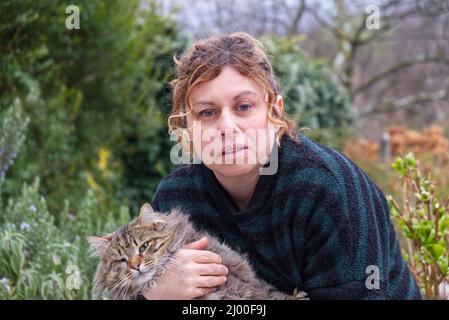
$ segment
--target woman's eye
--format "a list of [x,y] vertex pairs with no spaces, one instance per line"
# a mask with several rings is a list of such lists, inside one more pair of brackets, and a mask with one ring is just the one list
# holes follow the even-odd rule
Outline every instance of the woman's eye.
[[139,249],[140,254],[141,253],[147,249],[149,243],[147,242],[143,244],[142,244]]
[[204,110],[198,113],[198,115],[202,117],[212,117],[214,115],[214,111],[212,110]]
[[249,104],[242,104],[238,106],[240,112],[241,111],[245,111],[249,110],[252,106]]

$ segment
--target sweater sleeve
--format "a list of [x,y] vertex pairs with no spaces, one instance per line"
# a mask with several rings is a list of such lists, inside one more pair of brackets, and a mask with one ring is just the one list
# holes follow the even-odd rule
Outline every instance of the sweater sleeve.
[[358,170],[358,177],[361,181],[359,189],[339,185],[335,178],[331,186],[327,185],[322,187],[322,192],[313,198],[310,214],[304,230],[304,239],[302,276],[305,290],[309,295],[311,299],[421,299],[419,289],[408,267],[401,254],[399,243],[395,235],[395,230],[390,218],[389,211],[384,194]]
[[[343,200],[345,196],[344,191],[338,185],[336,179],[332,188],[328,185],[321,188],[321,192],[313,198],[310,214],[304,232],[304,243],[302,276],[305,290],[309,295],[311,299],[384,299],[386,290],[383,280],[380,284],[378,289],[366,285],[367,277],[365,270],[370,263],[357,254],[357,245],[356,240],[362,238],[357,235],[360,229],[356,226],[362,220],[350,213]],[[381,250],[381,248],[374,247],[373,250]],[[375,229],[369,231],[378,233]],[[363,211],[356,214],[365,214]],[[374,224],[373,228],[378,228]]]

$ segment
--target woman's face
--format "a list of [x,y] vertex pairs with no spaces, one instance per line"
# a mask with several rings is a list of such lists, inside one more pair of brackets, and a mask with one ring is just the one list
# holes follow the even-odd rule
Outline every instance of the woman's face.
[[[193,110],[187,116],[188,127],[193,129],[189,133],[193,140],[194,152],[208,168],[218,174],[226,176],[237,176],[246,174],[259,167],[266,162],[274,143],[274,138],[278,128],[272,125],[267,118],[268,108],[267,103],[268,95],[266,89],[260,85],[254,80],[241,74],[233,67],[225,66],[217,77],[205,83],[198,85],[191,91],[190,100]],[[279,95],[276,104],[282,111],[282,99]]]

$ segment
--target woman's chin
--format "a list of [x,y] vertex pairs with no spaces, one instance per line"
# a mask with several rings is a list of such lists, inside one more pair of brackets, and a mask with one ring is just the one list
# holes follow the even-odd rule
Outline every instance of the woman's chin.
[[225,176],[232,177],[245,175],[253,171],[260,166],[256,164],[216,164],[212,166],[209,168],[213,171]]

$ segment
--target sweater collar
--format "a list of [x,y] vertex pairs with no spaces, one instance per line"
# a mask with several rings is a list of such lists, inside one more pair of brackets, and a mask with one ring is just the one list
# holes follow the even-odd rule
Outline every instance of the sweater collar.
[[[239,209],[232,198],[220,183],[213,172],[202,163],[200,163],[202,173],[210,200],[219,211],[232,214],[237,219],[245,220],[255,215],[259,212],[263,212],[265,207],[269,206],[269,200],[279,174],[277,173],[279,172],[283,157],[289,147],[291,140],[287,135],[282,137],[280,149],[275,143],[269,159],[262,169],[267,170],[270,166],[271,161],[277,161],[278,163],[277,171],[273,174],[264,174],[260,175],[253,194],[248,204],[247,208],[243,211]],[[277,153],[277,160],[276,159],[276,151]]]

